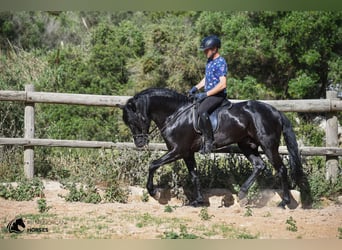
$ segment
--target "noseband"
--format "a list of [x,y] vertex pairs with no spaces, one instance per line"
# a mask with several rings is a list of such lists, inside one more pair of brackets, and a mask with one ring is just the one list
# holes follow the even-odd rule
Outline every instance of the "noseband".
[[149,141],[149,137],[150,131],[149,133],[143,134],[139,134],[133,135],[134,140],[139,139],[144,139],[148,141]]

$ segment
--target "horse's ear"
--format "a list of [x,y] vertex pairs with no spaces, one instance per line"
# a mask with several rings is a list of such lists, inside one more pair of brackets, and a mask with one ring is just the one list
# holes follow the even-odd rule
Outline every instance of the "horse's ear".
[[124,109],[125,105],[118,104],[118,106],[116,106],[122,110]]

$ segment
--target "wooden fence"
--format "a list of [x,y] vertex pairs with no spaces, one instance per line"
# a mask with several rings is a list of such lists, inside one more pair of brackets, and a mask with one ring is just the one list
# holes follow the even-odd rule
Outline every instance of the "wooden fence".
[[[38,139],[34,137],[35,111],[34,107],[36,103],[59,104],[77,105],[98,106],[117,107],[125,103],[131,97],[127,96],[114,96],[96,95],[74,94],[59,93],[35,92],[33,85],[25,85],[25,91],[0,91],[0,101],[16,101],[25,103],[24,132],[24,138],[0,138],[0,145],[20,145],[24,147],[24,164],[25,174],[28,178],[32,178],[34,174],[34,146],[92,148],[131,148],[136,149],[133,143],[120,143],[97,141],[65,140],[43,139]],[[301,155],[321,155],[326,156],[327,179],[336,180],[339,171],[338,160],[338,156],[342,156],[342,148],[338,148],[338,122],[336,112],[342,111],[342,101],[337,98],[337,92],[333,91],[327,91],[327,99],[311,100],[272,100],[262,101],[272,105],[278,109],[285,112],[308,112],[310,113],[317,112],[321,113],[325,111],[327,120],[326,133],[326,147],[301,147],[300,150]],[[166,146],[161,143],[151,143],[148,149],[155,150],[166,150]],[[287,154],[287,148],[283,146],[278,149],[281,154]],[[239,153],[237,146],[232,146],[230,151]],[[231,100],[237,102],[242,100]]]

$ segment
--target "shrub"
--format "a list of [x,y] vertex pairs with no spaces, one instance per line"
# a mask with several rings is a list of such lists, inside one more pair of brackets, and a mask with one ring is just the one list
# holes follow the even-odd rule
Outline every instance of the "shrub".
[[37,200],[38,208],[39,212],[42,213],[46,212],[52,207],[48,206],[47,205],[46,199],[42,198]]
[[129,190],[120,186],[121,185],[116,185],[112,184],[111,186],[107,188],[105,193],[104,200],[108,202],[115,202],[126,203],[128,202]]
[[0,185],[0,197],[2,197],[6,199],[10,199],[18,201],[27,201],[31,200],[36,197],[42,197],[43,195],[43,191],[44,187],[42,182],[39,178],[35,178],[31,180],[23,179],[22,181],[18,182],[16,188],[13,184],[8,184]]
[[66,201],[73,202],[81,202],[92,203],[96,204],[101,202],[101,197],[98,192],[96,188],[92,185],[87,185],[89,186],[85,189],[82,184],[81,184],[79,188],[78,189],[76,185],[77,184],[73,183],[71,185],[67,183],[66,188],[70,190],[69,191],[68,195],[64,196],[62,196]]
[[180,227],[180,232],[178,233],[173,231],[164,232],[164,236],[163,234],[162,239],[196,239],[200,237],[194,234],[188,233],[187,227],[186,226],[181,224]]
[[208,211],[209,210],[205,207],[201,209],[199,215],[199,216],[201,219],[202,220],[207,220],[205,221],[209,220],[215,216],[213,215],[209,215]]
[[289,231],[293,232],[297,232],[298,230],[298,228],[296,224],[296,219],[295,221],[291,215],[286,221],[287,227],[285,228]]

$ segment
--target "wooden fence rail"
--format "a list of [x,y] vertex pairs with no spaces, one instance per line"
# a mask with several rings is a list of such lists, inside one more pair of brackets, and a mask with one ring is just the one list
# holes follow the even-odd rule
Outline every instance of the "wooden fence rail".
[[[133,143],[121,143],[95,141],[40,139],[34,138],[34,103],[78,105],[97,106],[117,107],[124,104],[131,97],[127,96],[116,96],[77,94],[56,93],[42,92],[34,92],[34,85],[26,85],[24,91],[0,91],[0,101],[16,101],[25,103],[25,129],[24,138],[0,138],[0,145],[20,145],[24,147],[24,162],[25,174],[28,178],[32,178],[34,174],[34,146],[64,147],[91,148],[131,148],[136,149]],[[303,155],[323,155],[327,157],[327,179],[336,179],[338,174],[338,156],[342,156],[342,148],[338,148],[338,139],[337,129],[338,123],[336,113],[342,110],[342,101],[338,99],[336,91],[327,91],[327,99],[313,100],[261,100],[271,105],[284,112],[314,112],[327,112],[326,147],[301,147],[299,152]],[[150,150],[166,150],[165,144],[152,143],[148,146]],[[287,149],[283,146],[279,148],[279,153],[283,154],[287,154]],[[235,146],[230,146],[231,152],[238,153],[241,151]],[[232,102],[238,102],[243,100],[232,100]]]
[[[125,104],[130,97],[131,96],[111,96],[101,95],[79,94],[53,93],[45,92],[22,91],[0,91],[0,101],[18,101],[28,103],[36,103],[59,104],[77,105],[96,106],[101,106],[116,107]],[[259,100],[266,103],[267,103],[284,112],[305,112],[309,113],[314,112],[327,112],[342,111],[342,101],[339,99],[332,98],[334,99],[317,99],[295,100]],[[230,100],[233,102],[239,102],[244,100]]]
[[[82,148],[92,148],[115,149],[133,149],[142,151],[146,150],[159,151],[166,151],[167,149],[165,143],[150,143],[148,148],[136,148],[135,143],[127,142],[117,142],[95,141],[73,140],[67,140],[45,139],[40,139],[10,138],[0,138],[0,145],[16,145],[26,147],[44,146],[45,147],[59,147]],[[304,146],[299,148],[300,155],[311,156],[342,156],[342,148],[334,147],[314,147]],[[241,153],[240,149],[235,145],[227,146],[227,147],[231,153]],[[284,155],[288,154],[287,146],[279,146],[279,153]],[[260,148],[259,153],[264,153]]]

